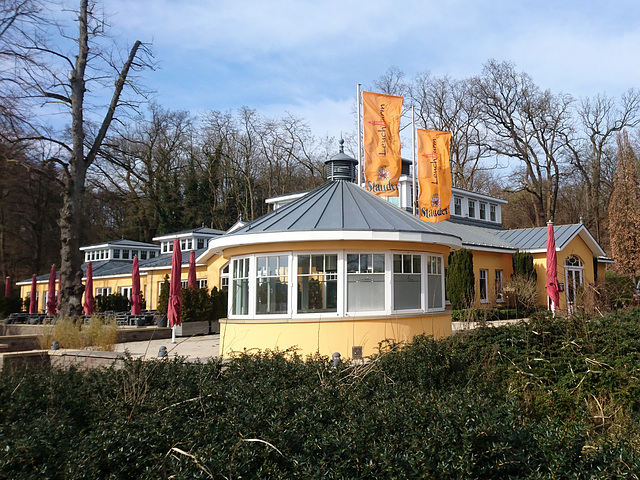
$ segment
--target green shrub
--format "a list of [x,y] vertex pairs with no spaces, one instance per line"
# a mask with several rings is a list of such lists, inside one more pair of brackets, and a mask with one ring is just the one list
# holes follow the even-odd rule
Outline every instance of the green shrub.
[[537,281],[537,273],[534,267],[533,262],[533,258],[532,253],[526,252],[516,251],[512,257],[513,275],[528,278],[532,278]]
[[157,309],[157,312],[162,315],[166,315],[167,314],[170,289],[169,276],[165,274],[164,280],[160,288],[160,292]]
[[195,289],[189,288],[181,288],[182,304],[181,316],[182,322],[203,321],[209,321],[213,315],[213,307],[211,298],[208,292],[207,288],[199,288]]
[[111,311],[121,312],[130,310],[130,304],[128,299],[124,296],[119,293],[114,294],[106,295],[97,295],[95,298],[95,306],[96,312],[100,312]]
[[0,299],[0,317],[8,317],[12,313],[19,313],[23,311],[23,302],[21,298],[17,296],[13,296],[7,297],[2,296]]
[[344,363],[333,369],[329,358],[318,356],[303,359],[292,350],[244,353],[227,362],[192,363],[178,359],[147,361],[128,359],[114,368],[83,371],[73,368],[1,370],[0,375],[0,478],[100,478],[258,478],[281,479],[372,478],[398,479],[519,478],[549,479],[634,478],[640,470],[640,310],[630,310],[602,317],[567,319],[542,315],[515,326],[472,330],[443,340],[418,335],[410,344],[386,343],[379,354],[366,363]]
[[449,254],[446,276],[446,287],[447,297],[451,303],[452,309],[456,310],[466,308],[473,304],[475,292],[475,280],[473,268],[473,255],[471,250],[465,249],[460,249]]

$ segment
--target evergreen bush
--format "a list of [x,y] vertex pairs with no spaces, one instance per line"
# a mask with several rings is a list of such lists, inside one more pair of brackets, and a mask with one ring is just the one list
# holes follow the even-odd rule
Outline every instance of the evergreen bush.
[[157,309],[157,312],[162,315],[166,315],[167,314],[170,289],[169,276],[165,275],[164,279],[160,287],[160,292]]
[[515,326],[472,330],[440,341],[421,335],[408,344],[384,343],[379,354],[365,364],[344,362],[335,369],[328,357],[300,358],[294,350],[243,353],[227,362],[192,363],[178,359],[146,361],[129,358],[117,367],[82,371],[75,368],[4,369],[0,373],[0,477],[25,479],[178,478],[263,478],[276,479],[381,478],[390,479],[457,478],[584,479],[635,478],[640,470],[640,310],[630,310],[602,317],[567,319],[542,315]]
[[467,308],[473,304],[475,293],[475,280],[473,266],[473,254],[471,250],[467,249],[460,249],[449,254],[448,261],[448,266],[446,274],[446,285],[447,297],[451,303],[452,309],[457,310]]

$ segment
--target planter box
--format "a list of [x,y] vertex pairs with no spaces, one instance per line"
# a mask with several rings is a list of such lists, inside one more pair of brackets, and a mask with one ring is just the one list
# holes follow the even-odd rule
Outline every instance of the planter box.
[[184,322],[181,326],[177,326],[175,332],[176,336],[183,337],[193,336],[194,335],[209,334],[209,321],[197,321],[195,322]]

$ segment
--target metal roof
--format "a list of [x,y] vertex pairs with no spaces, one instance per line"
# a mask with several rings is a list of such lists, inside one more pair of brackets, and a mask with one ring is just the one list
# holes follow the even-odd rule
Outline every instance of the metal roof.
[[222,235],[226,232],[206,227],[198,227],[198,228],[168,233],[163,235],[159,235],[153,238],[154,241],[159,241],[168,239],[172,239],[183,236],[196,235],[204,235],[211,236]]
[[[496,231],[496,235],[512,243],[522,250],[546,250],[546,245],[547,227],[536,227],[534,228],[519,229]],[[569,225],[554,225],[554,233],[557,250],[561,250],[578,232],[584,226],[580,224],[573,224]]]
[[444,233],[448,233],[460,237],[464,248],[476,249],[481,248],[514,251],[519,248],[509,240],[496,235],[500,230],[461,223],[456,221],[447,220],[433,224],[435,228],[439,229]]
[[426,233],[455,235],[435,228],[430,224],[421,220],[368,192],[354,183],[343,181],[333,181],[312,191],[303,197],[248,224],[229,235],[234,236],[246,234],[312,231],[364,231]]
[[123,239],[119,239],[121,240],[117,240],[99,243],[86,246],[80,247],[80,250],[84,250],[102,247],[103,248],[112,246],[125,247],[135,247],[152,249],[157,250],[160,248],[157,244],[153,244]]
[[[515,245],[520,250],[535,252],[546,251],[546,243],[547,227],[537,227],[533,228],[495,231],[495,235]],[[595,256],[605,256],[605,252],[584,226],[584,224],[572,224],[568,225],[554,225],[554,232],[556,247],[557,250],[563,250],[574,237],[579,236],[591,250]]]

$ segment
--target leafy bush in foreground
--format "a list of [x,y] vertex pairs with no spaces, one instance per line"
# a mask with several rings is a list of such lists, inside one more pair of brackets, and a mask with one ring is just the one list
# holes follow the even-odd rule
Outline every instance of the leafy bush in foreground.
[[243,355],[226,364],[127,360],[121,368],[81,372],[74,369],[26,370],[0,373],[0,478],[280,478],[287,479],[352,478],[523,478],[548,479],[634,478],[640,471],[638,381],[640,333],[638,312],[591,320],[538,318],[519,326],[482,329],[440,341],[418,336],[411,345],[383,345],[380,354],[365,365],[342,365],[335,369],[325,357],[302,359],[290,351]]

